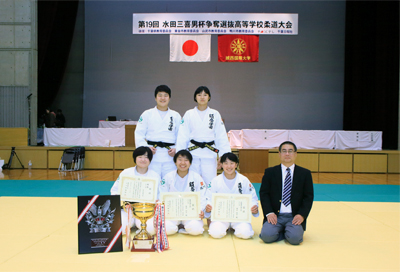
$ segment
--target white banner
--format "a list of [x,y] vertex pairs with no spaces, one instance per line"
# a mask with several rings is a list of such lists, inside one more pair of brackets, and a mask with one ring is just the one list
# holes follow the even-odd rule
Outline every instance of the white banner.
[[139,14],[133,14],[133,34],[239,34],[262,35],[298,35],[298,14],[261,13],[141,13]]

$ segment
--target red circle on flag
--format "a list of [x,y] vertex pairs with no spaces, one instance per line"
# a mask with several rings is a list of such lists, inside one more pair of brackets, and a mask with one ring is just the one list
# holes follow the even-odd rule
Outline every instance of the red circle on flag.
[[182,49],[185,55],[190,56],[191,56],[195,55],[198,51],[198,43],[193,40],[188,40],[183,44]]

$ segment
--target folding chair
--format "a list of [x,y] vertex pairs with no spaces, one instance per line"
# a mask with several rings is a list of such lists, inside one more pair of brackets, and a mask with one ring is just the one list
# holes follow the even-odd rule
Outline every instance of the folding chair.
[[58,170],[61,171],[75,171],[82,170],[84,166],[85,151],[85,147],[73,147],[71,148],[65,149],[61,159],[60,162]]

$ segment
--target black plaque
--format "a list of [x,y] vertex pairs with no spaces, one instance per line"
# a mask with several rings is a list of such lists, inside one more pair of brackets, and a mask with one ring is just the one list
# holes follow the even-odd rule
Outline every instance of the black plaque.
[[97,195],[95,196],[78,196],[78,254],[91,253],[99,253],[123,251],[122,242],[121,215],[120,195]]

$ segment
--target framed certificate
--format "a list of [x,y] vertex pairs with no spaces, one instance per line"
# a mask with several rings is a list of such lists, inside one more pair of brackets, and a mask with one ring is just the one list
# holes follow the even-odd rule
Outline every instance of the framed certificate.
[[200,192],[167,192],[165,193],[161,193],[160,196],[161,201],[163,201],[165,205],[165,218],[169,220],[200,220],[199,215],[201,211]]
[[246,222],[251,223],[251,194],[234,194],[212,193],[212,202],[211,221],[234,222]]
[[147,177],[127,176],[123,176],[120,181],[119,186],[120,197],[122,202],[126,201],[131,202],[155,203],[157,199],[157,195],[158,185],[159,181],[155,179]]
[[122,241],[121,212],[120,203],[120,197],[117,195],[97,195],[93,196],[77,196],[78,204],[78,254],[91,253],[123,252]]

